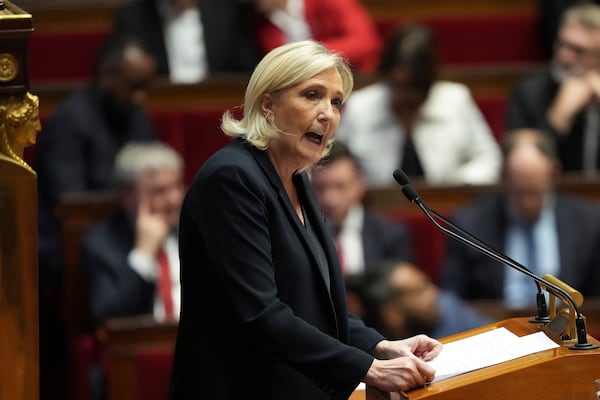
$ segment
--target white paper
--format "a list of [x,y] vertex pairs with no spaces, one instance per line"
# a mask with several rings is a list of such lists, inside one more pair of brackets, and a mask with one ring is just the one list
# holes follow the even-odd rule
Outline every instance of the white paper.
[[428,363],[436,369],[436,375],[434,382],[467,372],[504,362],[541,351],[560,346],[541,332],[519,337],[503,327],[481,333],[470,337],[445,344],[440,354],[433,360]]

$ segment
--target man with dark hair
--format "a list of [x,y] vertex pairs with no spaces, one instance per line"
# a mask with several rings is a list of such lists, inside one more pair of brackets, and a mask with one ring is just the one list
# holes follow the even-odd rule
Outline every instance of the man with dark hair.
[[312,183],[320,205],[329,226],[335,239],[342,266],[347,274],[361,273],[367,265],[375,262],[388,260],[399,261],[408,261],[412,260],[410,239],[407,227],[403,224],[391,221],[365,208],[362,203],[366,188],[361,171],[356,160],[345,146],[335,142],[328,156],[323,160],[321,165],[312,170]]
[[440,338],[484,325],[491,321],[471,308],[454,294],[440,289],[432,282],[423,271],[413,264],[402,262],[389,262],[375,265],[363,274],[359,276],[354,288],[354,293],[357,293],[364,311],[363,319],[367,325],[373,327],[386,336],[399,339],[422,333],[435,338]]
[[98,54],[94,79],[91,83],[73,92],[53,113],[43,128],[37,147],[35,162],[39,186],[40,282],[46,284],[48,279],[54,280],[60,278],[60,267],[57,262],[60,258],[59,224],[55,216],[55,209],[62,194],[80,191],[108,189],[112,186],[111,171],[116,153],[125,142],[132,140],[150,140],[156,137],[154,127],[142,106],[150,80],[154,77],[155,67],[154,59],[137,40],[113,35],[103,45]]
[[[454,217],[455,223],[528,268],[540,277],[551,273],[588,296],[600,295],[600,219],[600,206],[589,201],[556,192],[554,180],[559,170],[552,140],[544,132],[526,129],[507,133],[505,148],[505,161],[502,184],[503,191],[479,199],[457,211]],[[519,308],[535,305],[536,288],[533,281],[519,272],[497,262],[459,242],[451,240],[448,244],[447,257],[442,267],[441,287],[454,291],[464,299],[503,299],[508,307]]]

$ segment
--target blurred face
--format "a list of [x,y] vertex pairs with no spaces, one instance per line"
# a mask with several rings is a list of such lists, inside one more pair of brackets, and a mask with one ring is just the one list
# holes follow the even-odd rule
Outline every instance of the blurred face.
[[316,168],[312,171],[312,183],[322,210],[329,221],[335,226],[339,226],[353,206],[360,203],[365,191],[365,185],[359,172],[350,159],[342,158],[329,163],[325,166]]
[[[438,290],[423,272],[413,265],[407,264],[399,264],[390,277],[390,284],[394,289],[396,294],[393,300],[393,305],[396,318],[388,319],[389,323],[395,323],[399,324],[395,328],[396,335],[409,336],[416,334],[430,331],[435,325],[439,318],[439,313],[436,301]],[[393,325],[389,328],[394,329]]]
[[507,159],[506,170],[506,190],[509,206],[514,213],[524,222],[532,222],[538,219],[548,196],[553,191],[555,168],[553,162],[540,153],[534,146],[522,145],[521,147],[513,150],[509,155]]
[[595,29],[589,28],[575,21],[566,21],[562,26],[556,40],[553,61],[553,68],[556,75],[561,78],[580,75],[585,72],[593,69],[600,70],[600,29]]
[[148,86],[155,72],[155,64],[154,60],[151,56],[135,46],[129,46],[125,51],[123,58],[122,66],[116,70],[108,70],[101,74],[101,79],[100,86],[104,96],[109,103],[110,111],[116,114],[117,118],[127,118],[134,109],[142,105],[146,98]]
[[184,194],[184,189],[182,171],[178,169],[168,168],[155,171],[147,171],[142,173],[138,178],[137,189],[136,193],[138,197],[138,201],[147,201],[151,213],[163,216],[168,225],[172,227],[176,226],[178,223],[181,205]]
[[318,74],[298,85],[275,94],[265,94],[262,99],[262,110],[266,118],[280,131],[280,135],[269,144],[268,154],[279,173],[289,176],[295,171],[304,169],[320,160],[325,152],[327,144],[332,138],[340,120],[340,113],[344,97],[342,80],[337,70],[331,69]]
[[391,72],[388,79],[388,83],[391,90],[391,99],[393,112],[401,119],[412,119],[416,115],[423,104],[427,96],[427,91],[421,88],[416,87],[411,81],[410,71],[404,67],[396,67]]

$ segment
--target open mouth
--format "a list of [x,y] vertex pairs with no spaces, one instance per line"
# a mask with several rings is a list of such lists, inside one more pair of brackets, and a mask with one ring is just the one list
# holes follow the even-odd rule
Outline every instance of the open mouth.
[[323,141],[324,135],[314,132],[313,132],[310,131],[305,133],[305,137],[309,140],[313,142],[318,145],[321,145]]

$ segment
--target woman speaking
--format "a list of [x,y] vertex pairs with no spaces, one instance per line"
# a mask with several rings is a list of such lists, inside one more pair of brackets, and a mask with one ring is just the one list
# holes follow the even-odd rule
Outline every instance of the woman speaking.
[[234,138],[230,144],[213,155],[199,170],[186,195],[180,219],[180,242],[182,305],[170,391],[170,399],[262,399],[295,400],[346,399],[361,381],[390,392],[416,387],[434,379],[434,370],[426,363],[440,352],[442,344],[422,334],[402,341],[389,341],[346,311],[344,283],[333,241],[329,237],[306,172],[326,154],[339,122],[341,107],[352,90],[353,77],[343,58],[314,41],[300,41],[274,49],[257,65],[246,88],[243,119],[237,120],[228,111],[223,115],[222,130]]

